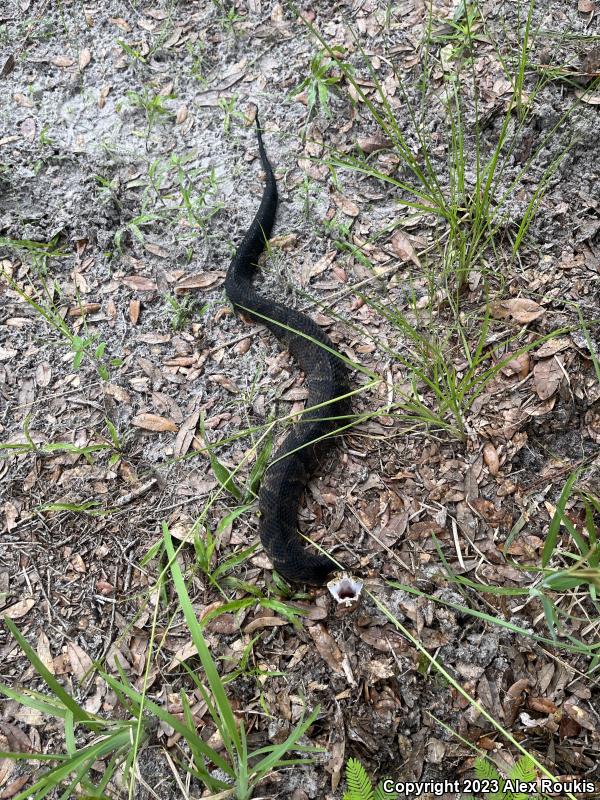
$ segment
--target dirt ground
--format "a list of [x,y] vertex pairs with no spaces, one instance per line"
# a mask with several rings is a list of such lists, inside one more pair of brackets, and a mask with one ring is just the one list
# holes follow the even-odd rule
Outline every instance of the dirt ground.
[[[101,680],[80,681],[95,660],[112,671],[117,653],[134,685],[141,686],[148,650],[160,562],[146,556],[160,540],[163,520],[180,539],[206,507],[205,524],[212,532],[237,503],[219,488],[204,446],[303,407],[303,377],[269,333],[234,316],[221,287],[232,254],[260,201],[262,183],[252,122],[258,105],[281,195],[274,241],[261,286],[314,315],[347,357],[385,379],[357,397],[355,411],[366,416],[325,460],[307,490],[300,527],[347,565],[491,715],[553,773],[600,779],[600,689],[588,657],[552,646],[539,597],[472,593],[446,580],[439,550],[454,573],[480,583],[513,588],[533,587],[551,518],[569,473],[582,466],[582,484],[597,493],[600,462],[600,390],[589,348],[599,351],[600,232],[600,95],[576,99],[599,71],[600,5],[586,0],[536,2],[526,90],[554,70],[514,133],[514,145],[499,185],[507,192],[527,164],[525,175],[507,199],[506,229],[519,220],[548,166],[562,155],[517,258],[503,238],[486,257],[498,326],[489,333],[566,331],[494,377],[469,410],[465,440],[414,425],[393,410],[411,377],[393,354],[411,349],[401,332],[363,296],[410,314],[410,295],[427,300],[440,230],[428,214],[412,212],[402,191],[350,170],[331,171],[323,162],[329,152],[352,153],[378,135],[374,121],[341,78],[330,90],[330,116],[317,107],[309,119],[307,91],[295,95],[321,46],[285,3],[251,0],[247,2],[62,3],[25,1],[0,4],[0,237],[52,244],[53,256],[17,245],[1,247],[0,430],[3,442],[25,446],[3,451],[1,481],[0,606],[87,709],[110,716],[117,700]],[[206,626],[211,653],[230,671],[253,636],[251,667],[227,687],[255,748],[284,736],[307,709],[322,708],[305,741],[327,749],[315,764],[275,773],[261,788],[260,797],[342,798],[344,762],[356,756],[374,779],[430,780],[468,776],[479,747],[507,770],[519,754],[437,674],[368,597],[353,613],[342,613],[325,590],[298,598],[308,614],[297,629],[261,606],[217,617]],[[416,108],[429,136],[434,169],[447,176],[448,127],[441,93],[456,62],[448,36],[459,2],[357,0],[304,5],[301,10],[331,44],[343,45],[365,92],[375,86],[359,50],[369,56],[411,147],[419,151],[409,109]],[[474,59],[484,143],[494,148],[512,91],[500,58],[516,58],[527,4],[483,1]],[[173,709],[189,679],[175,657],[189,645],[189,632],[165,604],[157,617],[163,645],[152,657],[149,696]],[[0,705],[0,747],[55,753],[63,746],[61,725],[7,701]],[[177,751],[177,737],[161,726],[140,757],[141,797],[180,798],[163,750]],[[598,607],[583,589],[564,595],[561,638],[599,643]],[[0,673],[8,685],[39,684],[18,646],[1,628]],[[256,542],[256,518],[250,509],[222,530],[217,560]],[[266,596],[276,593],[265,554],[260,549],[233,573]],[[217,457],[245,482],[251,435],[219,447]],[[189,589],[199,616],[223,600],[198,571]],[[23,297],[48,299],[77,338],[73,346]],[[481,317],[485,285],[470,275],[463,308],[471,323]],[[457,604],[497,616],[523,630],[522,636],[456,609]],[[464,82],[465,131],[472,137],[475,124],[470,68]],[[1,775],[0,797],[8,797],[25,768],[19,763]],[[403,176],[392,152],[374,154],[378,168]],[[510,303],[522,297],[530,303],[525,321]],[[430,82],[421,101],[425,53],[430,60]],[[440,304],[431,324],[444,327],[448,311]],[[215,732],[207,713],[197,724],[210,737]],[[194,549],[185,546],[181,564],[193,567]],[[582,526],[581,507],[573,504],[572,519]],[[465,355],[452,348],[458,370]],[[368,381],[357,371],[354,386]]]

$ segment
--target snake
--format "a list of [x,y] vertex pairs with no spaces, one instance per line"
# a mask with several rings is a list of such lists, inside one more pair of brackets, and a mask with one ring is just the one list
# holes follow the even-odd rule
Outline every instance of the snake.
[[276,571],[289,582],[316,585],[324,583],[330,574],[338,568],[334,562],[320,553],[306,547],[298,531],[298,515],[303,493],[323,451],[332,440],[332,435],[350,414],[348,369],[329,336],[306,314],[257,292],[253,284],[259,257],[265,248],[274,227],[278,203],[278,195],[276,179],[263,142],[261,126],[257,115],[255,119],[259,156],[266,177],[260,205],[229,266],[225,281],[225,292],[235,311],[266,326],[289,352],[304,373],[308,392],[304,411],[274,453],[262,477],[258,496],[260,540]]

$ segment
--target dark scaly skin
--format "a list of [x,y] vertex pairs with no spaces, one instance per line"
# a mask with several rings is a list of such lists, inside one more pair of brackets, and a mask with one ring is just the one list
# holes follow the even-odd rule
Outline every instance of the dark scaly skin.
[[[229,267],[225,283],[227,296],[237,310],[268,327],[289,350],[304,372],[308,389],[307,408],[328,402],[349,392],[347,373],[343,360],[314,342],[320,342],[334,350],[331,340],[308,316],[259,294],[252,288],[252,279],[258,258],[271,234],[275,218],[278,199],[275,177],[265,151],[257,117],[256,121],[259,152],[266,179],[260,207]],[[350,409],[348,400],[342,400],[303,414],[300,422],[295,425],[276,453],[262,481],[259,497],[260,519],[259,529],[261,541],[276,570],[288,580],[299,583],[321,584],[336,567],[329,559],[305,548],[297,532],[297,519],[300,500],[310,475],[316,465],[317,454],[330,439],[318,443],[314,442],[337,428],[336,420],[324,418],[347,415]],[[297,331],[316,341],[302,337]],[[288,330],[277,322],[292,329]]]

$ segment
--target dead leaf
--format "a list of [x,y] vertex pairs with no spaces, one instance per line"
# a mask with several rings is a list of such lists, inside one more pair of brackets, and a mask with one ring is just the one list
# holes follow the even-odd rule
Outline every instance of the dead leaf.
[[93,661],[85,651],[78,645],[70,640],[67,644],[67,652],[69,659],[72,673],[77,680],[81,682],[91,670],[93,666]]
[[51,58],[51,63],[56,66],[62,68],[73,66],[75,62],[74,59],[64,55],[59,55]]
[[25,616],[31,609],[35,605],[35,601],[33,597],[25,597],[14,604],[6,608],[2,611],[0,611],[0,619],[19,619]]
[[178,109],[176,115],[176,124],[181,125],[187,119],[188,115],[188,110],[186,105],[181,105]]
[[357,140],[358,147],[364,152],[368,154],[375,152],[378,150],[391,148],[393,146],[393,142],[384,136],[375,136],[359,137]]
[[577,90],[575,93],[578,98],[583,102],[590,105],[600,105],[600,94],[591,94],[583,90]]
[[[16,766],[16,762],[15,762],[9,758],[0,758],[0,787],[6,786],[7,782],[11,775],[15,770]],[[5,736],[0,736],[0,750],[4,751],[8,751],[8,741]],[[9,797],[13,795],[10,793]],[[16,795],[16,792],[12,793]],[[2,795],[0,792],[0,798]],[[26,776],[27,780],[28,776]]]
[[285,627],[288,623],[285,619],[275,616],[261,616],[248,623],[243,629],[244,633],[250,634],[257,630],[269,627]]
[[574,697],[563,703],[563,709],[570,718],[583,728],[594,732],[597,728],[596,722],[588,712],[580,706],[576,705]]
[[139,319],[141,304],[138,298],[130,301],[129,308],[129,314],[130,320],[133,325],[137,325]]
[[16,61],[14,55],[10,54],[5,61],[2,68],[0,72],[0,78],[6,77],[15,69]]
[[9,532],[13,530],[16,526],[19,518],[19,511],[15,505],[9,501],[6,501],[3,508],[5,517],[5,521],[6,529]]
[[70,307],[68,311],[68,315],[73,318],[86,316],[84,315],[89,314],[98,312],[101,308],[101,305],[98,303],[87,303],[76,306]]
[[149,278],[142,276],[131,276],[123,279],[123,283],[133,290],[140,291],[157,291],[157,286],[155,282]]
[[142,413],[135,416],[132,420],[132,424],[142,429],[157,432],[176,432],[178,429],[177,425],[170,419],[151,413]]
[[591,0],[578,0],[578,11],[582,13],[593,13],[596,8],[595,3]]
[[349,198],[339,192],[334,191],[330,194],[335,205],[347,216],[354,217],[358,216],[359,212],[359,208],[357,204]]
[[343,657],[342,652],[336,642],[323,625],[318,624],[307,627],[307,629],[314,642],[319,653],[331,670],[337,674],[343,674],[343,670],[341,664]]
[[549,359],[545,359],[536,363],[533,370],[534,384],[535,391],[541,400],[548,400],[556,392],[564,377],[564,373],[558,358],[554,357]]
[[[26,774],[17,778],[5,787],[0,795],[3,800],[8,800],[13,797],[27,784],[30,779],[30,775]],[[3,761],[9,761],[9,759],[3,759]]]
[[105,394],[113,398],[118,402],[128,403],[130,399],[129,393],[122,387],[115,384],[107,384],[105,387]]
[[104,108],[109,92],[110,94],[111,86],[109,85],[104,85],[100,90],[98,97],[98,106],[100,109]]
[[23,137],[28,141],[32,141],[35,137],[36,130],[36,126],[34,118],[28,117],[20,123],[19,128]]
[[37,642],[36,650],[38,656],[42,662],[51,673],[54,674],[54,666],[53,659],[50,648],[49,640],[44,630],[40,629]]
[[527,692],[531,682],[526,678],[522,678],[511,685],[506,694],[503,704],[503,708],[505,717],[504,722],[506,727],[510,728],[516,719],[520,708],[524,699],[523,694]]
[[491,315],[496,319],[504,319],[511,316],[518,324],[526,324],[540,317],[545,313],[545,309],[536,302],[527,298],[520,297],[496,302],[491,305]]
[[83,71],[89,64],[91,60],[91,52],[88,48],[84,48],[79,52],[78,65],[80,70]]
[[483,449],[483,457],[486,464],[491,475],[496,476],[498,473],[500,464],[496,449],[491,442],[486,442]]
[[393,251],[402,262],[411,261],[418,267],[422,267],[412,244],[405,234],[402,231],[398,230],[393,235],[390,243]]
[[166,259],[171,258],[172,254],[164,247],[158,244],[148,242],[144,242],[144,249],[150,253],[158,257]]
[[192,289],[202,289],[211,287],[221,282],[225,276],[224,271],[213,271],[211,272],[197,273],[186,277],[182,279],[175,284],[175,291],[180,292]]
[[525,377],[529,374],[530,366],[530,357],[528,353],[522,353],[509,361],[508,361],[502,369],[502,373],[507,376],[516,375],[521,379]]
[[114,18],[109,18],[109,22],[113,23],[115,25],[125,32],[130,32],[131,28],[129,24],[125,19],[120,17]]
[[535,352],[535,358],[548,358],[568,348],[572,347],[572,343],[570,339],[565,337],[557,337],[544,342]]

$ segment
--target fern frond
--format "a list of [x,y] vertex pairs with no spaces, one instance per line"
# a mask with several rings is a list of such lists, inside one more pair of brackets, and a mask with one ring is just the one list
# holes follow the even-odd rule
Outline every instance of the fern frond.
[[493,763],[483,756],[479,756],[474,763],[474,770],[477,777],[482,780],[501,780],[500,774],[493,764]]
[[536,771],[532,760],[529,756],[523,755],[518,760],[510,773],[510,777],[517,780],[530,782],[536,779]]
[[383,789],[383,783],[380,783],[376,788],[374,796],[374,800],[397,800],[398,794],[395,792],[388,792]]
[[347,796],[347,800],[375,800],[374,793],[371,782],[362,764],[357,759],[351,758],[347,760],[346,769],[346,778],[348,789]]

